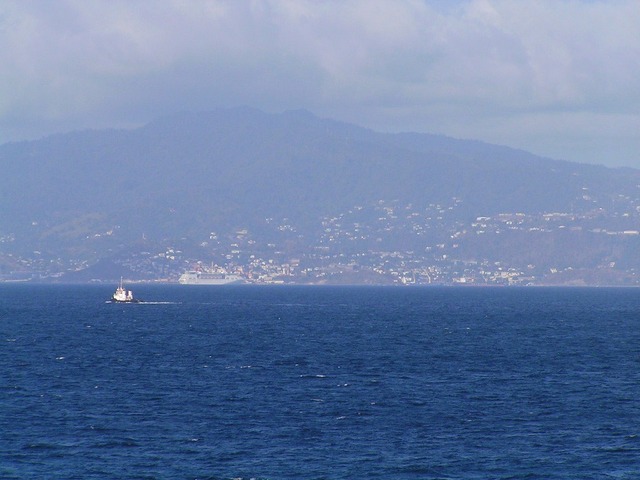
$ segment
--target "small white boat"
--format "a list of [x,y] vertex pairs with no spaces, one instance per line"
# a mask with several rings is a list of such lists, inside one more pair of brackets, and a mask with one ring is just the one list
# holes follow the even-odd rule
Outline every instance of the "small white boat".
[[126,290],[123,285],[122,276],[120,282],[120,283],[116,290],[112,296],[111,303],[138,303],[140,300],[135,299],[131,290]]

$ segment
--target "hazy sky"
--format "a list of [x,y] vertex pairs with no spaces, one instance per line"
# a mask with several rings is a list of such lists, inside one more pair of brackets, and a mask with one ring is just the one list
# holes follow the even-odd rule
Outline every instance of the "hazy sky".
[[433,132],[523,148],[541,155],[576,161],[640,167],[640,0],[239,0],[0,0],[0,143],[77,129],[136,126],[170,112],[246,105],[272,112],[303,108],[322,116],[351,122],[378,130]]

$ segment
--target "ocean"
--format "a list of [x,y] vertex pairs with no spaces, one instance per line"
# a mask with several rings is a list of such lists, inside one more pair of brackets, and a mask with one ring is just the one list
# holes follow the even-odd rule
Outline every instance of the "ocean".
[[144,304],[106,304],[116,285],[60,286],[0,284],[0,479],[474,479],[640,479],[640,289],[581,288],[461,288],[230,286],[225,287],[130,285]]

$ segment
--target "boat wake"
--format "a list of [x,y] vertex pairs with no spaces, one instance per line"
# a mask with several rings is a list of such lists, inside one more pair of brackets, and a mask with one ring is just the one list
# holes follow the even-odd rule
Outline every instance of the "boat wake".
[[104,302],[108,304],[114,303],[123,304],[128,303],[138,305],[176,305],[181,303],[182,302],[162,301],[145,301],[141,300],[134,302],[116,302],[109,300]]
[[139,304],[154,305],[176,305],[181,303],[182,302],[164,301],[140,301]]

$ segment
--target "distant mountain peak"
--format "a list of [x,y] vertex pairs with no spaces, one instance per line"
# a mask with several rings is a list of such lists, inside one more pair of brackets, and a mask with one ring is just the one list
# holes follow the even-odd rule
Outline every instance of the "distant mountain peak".
[[[174,250],[211,253],[222,237],[228,238],[231,258],[236,244],[263,245],[270,256],[286,250],[323,258],[325,248],[353,249],[364,242],[371,249],[395,254],[407,250],[418,256],[465,234],[469,238],[475,218],[517,213],[537,218],[550,211],[570,215],[601,215],[614,204],[628,203],[616,218],[635,219],[640,207],[637,203],[640,170],[623,170],[545,159],[523,151],[481,142],[420,133],[381,133],[360,126],[319,117],[304,109],[269,114],[248,106],[168,115],[135,130],[100,130],[63,134],[38,141],[0,146],[0,257],[7,251],[7,265],[26,257],[34,265],[43,264],[43,252],[49,252],[48,266],[64,258],[66,268],[75,268],[125,251],[143,255],[138,239],[173,251],[155,252],[149,262],[157,267],[177,255]],[[621,241],[633,237],[636,228],[625,226],[620,237]],[[284,231],[289,235],[285,244],[277,243]],[[497,234],[495,228],[476,235]],[[502,223],[500,228],[510,230],[513,225]],[[535,231],[542,231],[544,224],[535,224]]]

